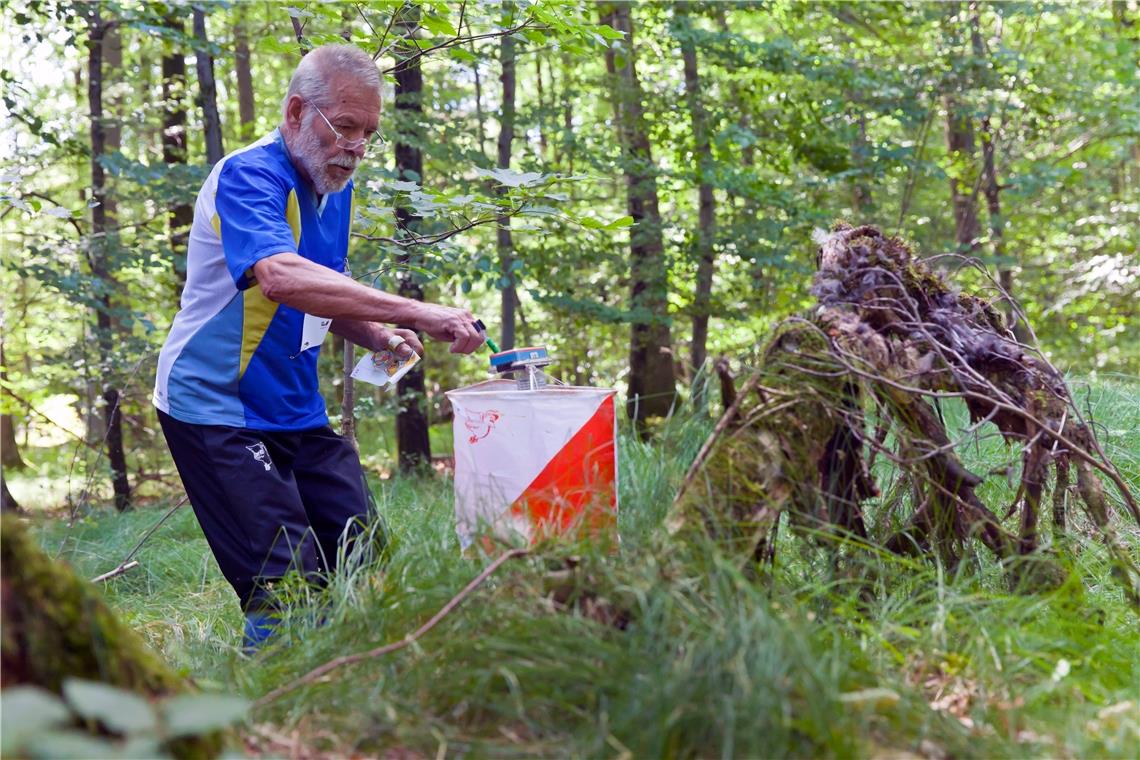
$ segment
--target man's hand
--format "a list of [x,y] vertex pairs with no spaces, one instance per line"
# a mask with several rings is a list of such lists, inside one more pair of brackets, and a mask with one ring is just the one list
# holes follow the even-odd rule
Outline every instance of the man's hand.
[[424,303],[421,312],[416,321],[416,327],[434,339],[451,342],[450,352],[468,354],[478,349],[484,343],[484,336],[476,329],[474,316],[468,311],[464,309]]
[[422,357],[424,353],[424,348],[414,330],[382,328],[381,333],[387,347],[394,351],[399,358],[408,358],[413,351]]

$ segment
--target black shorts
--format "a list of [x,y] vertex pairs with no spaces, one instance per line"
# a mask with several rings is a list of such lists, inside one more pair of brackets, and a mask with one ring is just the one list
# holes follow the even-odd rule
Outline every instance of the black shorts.
[[270,588],[273,581],[296,569],[320,584],[336,566],[340,552],[345,552],[368,520],[370,499],[357,453],[350,443],[326,426],[306,431],[275,432],[185,423],[159,411],[158,418],[195,514],[225,578],[231,583],[246,611],[263,609],[274,605]]

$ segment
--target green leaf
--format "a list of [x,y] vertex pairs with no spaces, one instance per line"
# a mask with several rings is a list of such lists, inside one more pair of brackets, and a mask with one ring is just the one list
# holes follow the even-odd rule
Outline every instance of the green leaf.
[[506,168],[486,169],[476,168],[477,176],[490,177],[509,187],[523,187],[535,184],[551,176],[534,172],[519,172]]
[[583,217],[577,220],[580,225],[589,229],[601,229],[606,226],[600,221],[591,217]]
[[250,702],[242,698],[230,695],[211,694],[178,695],[166,701],[161,707],[165,722],[167,736],[172,737],[203,734],[227,727],[243,719],[248,711]]
[[633,217],[627,215],[616,219],[605,225],[603,229],[612,230],[633,226],[634,222]]
[[123,746],[119,748],[117,755],[119,758],[128,759],[146,760],[166,756],[161,749],[161,743],[157,737],[143,735],[129,738]]
[[156,716],[150,704],[143,698],[131,692],[101,683],[76,679],[66,679],[63,684],[63,693],[68,703],[82,717],[99,721],[112,731],[127,733],[150,731],[156,729]]
[[458,36],[457,30],[446,18],[429,15],[425,15],[421,21],[421,25],[438,36],[454,37]]
[[104,758],[121,758],[122,754],[111,742],[74,730],[54,732],[37,736],[33,741],[28,742],[28,754],[34,757],[99,759]]
[[448,48],[448,52],[451,57],[457,60],[467,63],[473,63],[478,60],[477,56],[465,48],[457,46]]
[[15,686],[3,690],[0,694],[0,754],[7,756],[14,755],[23,738],[43,730],[52,728],[68,722],[71,718],[70,712],[59,698],[43,689],[33,686]]

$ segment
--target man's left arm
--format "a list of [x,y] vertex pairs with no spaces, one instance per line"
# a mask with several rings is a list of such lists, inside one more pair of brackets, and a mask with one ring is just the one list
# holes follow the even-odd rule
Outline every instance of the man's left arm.
[[[379,323],[346,319],[334,319],[329,329],[335,334],[371,351],[375,351],[390,348],[389,341],[394,337],[403,338],[409,350],[413,350],[421,356],[424,352],[423,345],[414,331],[387,327]],[[397,355],[408,356],[403,350],[397,348]]]

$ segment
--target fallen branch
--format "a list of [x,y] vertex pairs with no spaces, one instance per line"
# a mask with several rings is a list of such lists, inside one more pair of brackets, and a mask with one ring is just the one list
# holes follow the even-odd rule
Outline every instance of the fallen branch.
[[121,564],[111,571],[95,577],[91,579],[90,583],[97,583],[108,580],[123,574],[139,566],[139,561],[132,561],[125,564]]
[[167,510],[159,520],[147,530],[143,536],[113,570],[91,579],[93,583],[107,580],[118,576],[138,566],[138,562],[132,562],[134,557],[149,538],[183,505],[188,501],[188,495],[184,497]]
[[315,668],[304,675],[271,691],[254,702],[253,708],[257,709],[304,685],[315,682],[334,670],[344,666],[379,657],[401,649],[415,642],[429,631],[457,607],[504,564],[511,559],[524,556],[530,553],[525,549],[513,549],[498,557],[474,579],[470,582],[425,623],[402,639],[365,652],[342,656],[329,661]]

